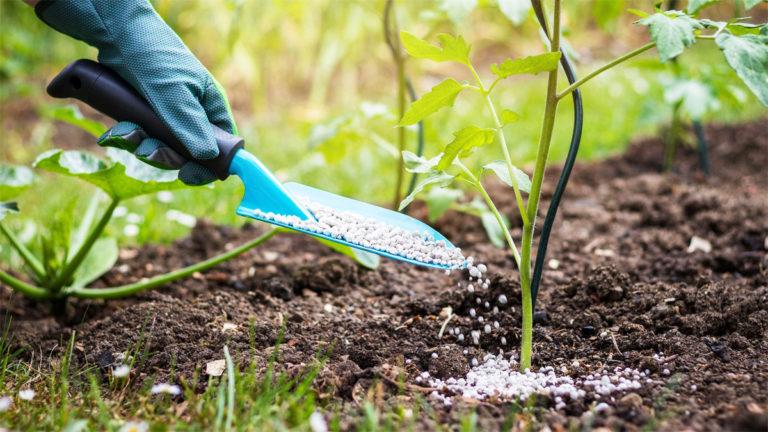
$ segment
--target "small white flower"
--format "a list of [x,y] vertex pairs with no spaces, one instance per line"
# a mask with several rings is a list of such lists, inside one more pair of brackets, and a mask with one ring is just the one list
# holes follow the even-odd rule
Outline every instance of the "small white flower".
[[36,394],[34,390],[30,389],[26,389],[19,391],[18,395],[20,399],[27,401],[29,401],[33,400]]
[[172,192],[168,191],[161,191],[157,193],[156,197],[159,202],[164,203],[169,203],[174,200],[173,199],[174,197]]
[[171,384],[163,383],[159,383],[161,384],[156,384],[152,386],[151,391],[152,394],[158,394],[163,393],[172,395],[176,396],[181,394],[181,390],[179,386]]
[[128,237],[133,237],[137,236],[140,230],[138,226],[133,224],[129,224],[123,227],[123,234]]
[[126,215],[126,220],[128,223],[135,224],[141,223],[143,221],[143,217],[141,215],[134,213],[130,213]]
[[115,367],[112,372],[113,377],[119,378],[123,378],[128,376],[130,372],[130,367],[127,365],[120,365],[116,367]]
[[166,219],[176,222],[187,227],[191,228],[195,226],[197,220],[195,216],[171,209],[166,212]]
[[123,424],[119,430],[119,432],[146,432],[149,430],[149,426],[147,422],[143,421],[128,421]]
[[10,397],[4,396],[5,397],[0,397],[0,412],[4,412],[10,409],[12,405],[12,400]]
[[314,432],[328,432],[328,427],[324,417],[321,412],[315,411],[310,415],[309,421],[310,429]]

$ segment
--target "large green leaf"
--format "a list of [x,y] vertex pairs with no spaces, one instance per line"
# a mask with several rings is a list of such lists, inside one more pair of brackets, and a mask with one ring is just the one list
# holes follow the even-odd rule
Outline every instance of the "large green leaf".
[[73,125],[83,130],[96,137],[100,137],[108,128],[101,122],[84,117],[77,106],[73,105],[48,105],[43,108],[43,114],[54,119]]
[[427,173],[433,171],[438,162],[442,156],[442,154],[430,159],[425,158],[408,151],[403,151],[402,154],[406,170],[413,173]]
[[113,237],[104,237],[97,240],[73,275],[73,282],[71,286],[79,288],[83,287],[97,279],[111,269],[117,261],[119,252],[117,242]]
[[506,18],[510,20],[515,26],[522,24],[528,16],[531,8],[531,0],[497,0],[499,8]]
[[510,175],[509,170],[505,161],[499,160],[488,164],[483,167],[484,170],[489,170],[496,174],[496,176],[506,184],[511,187],[517,186],[522,191],[529,193],[531,186],[531,180],[525,172],[514,166],[512,168],[512,175]]
[[672,10],[674,11],[658,12],[638,21],[639,24],[649,27],[652,39],[655,43],[658,51],[661,62],[665,62],[680,55],[686,47],[693,45],[696,40],[694,31],[704,27],[700,22],[681,12]]
[[7,214],[12,213],[19,213],[19,208],[17,202],[0,202],[0,220],[3,220]]
[[687,8],[687,13],[692,15],[698,13],[699,11],[720,1],[721,0],[689,0]]
[[431,185],[436,186],[446,186],[452,182],[454,178],[454,176],[447,173],[434,171],[424,178],[419,181],[415,186],[412,192],[402,200],[399,206],[399,210],[401,210],[410,204],[418,194],[422,192],[426,187]]
[[736,36],[722,31],[716,38],[716,42],[723,52],[728,63],[747,86],[757,97],[763,105],[768,106],[768,35],[750,35]]
[[536,74],[542,72],[547,72],[556,69],[561,54],[558,52],[553,53],[552,52],[516,59],[508,59],[499,65],[495,64],[491,65],[491,71],[501,79],[514,75],[521,74]]
[[138,160],[131,154],[122,150],[111,148],[106,152],[110,160],[105,161],[90,153],[77,151],[65,151],[57,149],[46,152],[40,155],[35,162],[34,166],[48,171],[78,178],[90,183],[100,188],[113,198],[120,200],[163,190],[171,190],[188,187],[176,179],[176,172],[157,169]]
[[399,123],[399,126],[405,126],[412,125],[443,108],[453,106],[455,99],[464,87],[458,82],[452,78],[448,78],[431,89],[431,91],[425,94],[419,99],[413,102],[403,116]]
[[460,36],[453,36],[449,34],[439,34],[437,37],[441,46],[435,46],[420,38],[406,31],[401,31],[401,40],[406,51],[411,57],[427,59],[439,62],[452,61],[467,65],[469,64],[470,45]]
[[12,198],[20,194],[25,189],[34,183],[36,178],[32,170],[26,167],[0,164],[0,201],[4,201]]
[[427,194],[423,198],[428,210],[428,218],[432,223],[441,217],[451,206],[451,205],[464,195],[461,190],[446,188],[431,188]]
[[476,126],[468,126],[454,133],[454,138],[446,147],[442,156],[437,165],[437,169],[442,171],[452,165],[457,156],[467,157],[474,148],[493,142],[494,138],[495,130],[487,128],[480,128]]

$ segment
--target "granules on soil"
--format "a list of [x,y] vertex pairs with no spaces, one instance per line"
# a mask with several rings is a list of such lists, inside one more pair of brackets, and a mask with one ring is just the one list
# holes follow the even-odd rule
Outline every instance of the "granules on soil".
[[348,211],[342,211],[311,201],[305,197],[297,197],[297,200],[313,214],[316,220],[303,220],[296,216],[275,214],[271,212],[253,211],[257,216],[278,222],[285,225],[303,230],[321,234],[383,252],[422,262],[440,265],[450,268],[460,268],[468,261],[462,254],[460,248],[448,247],[444,241],[435,239],[427,233],[414,232]]
[[472,367],[465,378],[429,379],[430,386],[437,389],[430,396],[451,406],[453,395],[479,400],[483,400],[491,397],[504,401],[525,400],[533,394],[548,396],[554,400],[556,409],[563,409],[567,403],[583,399],[598,401],[616,393],[640,389],[643,381],[647,381],[649,373],[627,368],[616,367],[612,370],[605,369],[599,372],[576,378],[565,375],[557,375],[553,366],[545,367],[536,372],[529,371],[519,372],[517,363],[500,356],[488,354],[481,363],[472,358]]

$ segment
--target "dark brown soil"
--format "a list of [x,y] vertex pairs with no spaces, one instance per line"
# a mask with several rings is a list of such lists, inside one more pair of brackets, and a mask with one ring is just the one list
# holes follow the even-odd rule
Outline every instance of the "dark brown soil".
[[[534,337],[535,365],[565,367],[573,374],[582,374],[610,365],[651,370],[655,382],[633,394],[616,396],[612,409],[598,414],[590,410],[591,400],[571,404],[559,412],[548,399],[538,401],[534,420],[555,430],[604,426],[614,429],[768,430],[768,222],[768,138],[764,120],[741,126],[711,126],[706,130],[712,149],[712,176],[704,179],[697,171],[695,153],[683,149],[674,173],[660,174],[661,142],[651,139],[634,143],[625,155],[575,169],[547,256],[560,264],[545,271]],[[317,382],[322,397],[354,407],[371,384],[384,381],[387,395],[396,395],[397,373],[405,373],[415,386],[415,376],[426,370],[438,377],[460,376],[468,370],[468,359],[504,348],[518,349],[520,316],[518,276],[510,255],[488,245],[479,221],[450,211],[435,227],[490,267],[492,296],[505,293],[511,301],[494,317],[502,325],[477,348],[459,343],[452,337],[438,338],[442,309],[450,306],[457,315],[450,324],[470,327],[469,308],[475,305],[475,296],[455,286],[462,277],[385,260],[377,271],[365,270],[306,237],[284,235],[220,267],[163,289],[118,301],[71,301],[64,316],[51,317],[47,306],[33,304],[0,287],[0,314],[11,314],[13,343],[45,358],[60,348],[73,330],[77,332],[76,362],[108,367],[117,354],[142,346],[150,353],[139,371],[142,378],[167,377],[173,364],[178,377],[188,377],[208,362],[222,358],[222,348],[226,343],[239,361],[265,362],[274,348],[282,322],[285,326],[285,342],[281,348],[280,365],[287,370],[298,370],[323,353],[331,352]],[[248,225],[239,229],[200,224],[190,236],[170,246],[151,246],[122,252],[121,263],[99,283],[116,285],[189,264],[258,235],[265,227]],[[508,405],[481,404],[478,409],[483,429],[497,429]],[[693,235],[711,242],[711,252],[686,251]],[[513,212],[513,198],[505,189],[494,187],[504,210]],[[439,417],[448,422],[460,411],[435,404]],[[237,329],[224,331],[224,323],[237,324]],[[423,217],[424,209],[416,206],[412,213]],[[498,342],[502,335],[510,342],[506,348]],[[552,182],[544,190],[545,199],[551,194]]]

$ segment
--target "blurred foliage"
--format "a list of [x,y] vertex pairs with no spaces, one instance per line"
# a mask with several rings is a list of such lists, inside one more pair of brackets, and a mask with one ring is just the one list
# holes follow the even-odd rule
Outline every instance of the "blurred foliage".
[[[284,180],[290,179],[371,202],[390,201],[397,167],[396,138],[397,83],[395,66],[385,43],[382,25],[384,0],[249,1],[245,0],[154,0],[153,5],[225,87],[247,146]],[[44,95],[45,82],[67,64],[78,58],[95,58],[96,50],[47,28],[22,1],[0,1],[0,105],[3,129],[0,158],[4,163],[30,164],[38,154],[52,148],[100,150],[91,137],[56,119],[73,113],[56,107],[62,104]],[[395,2],[399,27],[423,38],[443,32],[461,33],[472,47],[473,60],[482,76],[491,78],[490,65],[508,57],[519,58],[543,51],[540,33],[530,11],[524,12],[521,2],[510,0],[401,0]],[[672,108],[664,99],[666,84],[659,74],[670,74],[650,53],[584,86],[585,125],[580,157],[585,160],[604,157],[622,150],[633,136],[652,133],[670,118]],[[645,29],[633,24],[638,18],[626,12],[627,7],[649,10],[653,3],[647,0],[583,0],[565,3],[563,35],[582,75],[611,58],[648,41]],[[242,193],[238,181],[232,180],[208,187],[173,192],[172,197],[142,196],[126,204],[128,213],[143,215],[134,241],[169,241],[190,229],[166,216],[172,209],[226,223],[244,223],[233,213]],[[717,96],[725,91],[731,96],[720,99],[719,109],[703,113],[703,120],[738,121],[765,114],[765,110],[725,64],[706,61],[719,49],[713,44],[696,44],[681,62],[702,78]],[[546,82],[540,77],[512,77],[495,91],[501,107],[519,114],[519,120],[512,125],[512,157],[522,165],[534,160]],[[426,154],[434,154],[453,139],[451,132],[482,118],[483,100],[472,97],[457,101],[452,113],[438,113],[425,122]],[[44,220],[68,197],[60,190],[75,192],[86,186],[74,180],[53,179],[45,174],[36,192],[19,198],[20,205]],[[409,61],[405,68],[420,96],[447,76],[471,79],[453,65]],[[551,151],[552,160],[562,159],[567,151],[571,124],[565,120],[558,122]],[[726,1],[702,11],[701,15],[715,20],[730,16],[742,5]],[[572,116],[571,106],[564,102],[557,113],[564,120]],[[415,126],[406,130],[410,150],[415,149]],[[760,6],[750,12],[765,21],[766,11]],[[104,121],[85,106],[80,107],[85,116]],[[119,222],[110,234],[122,235]]]

